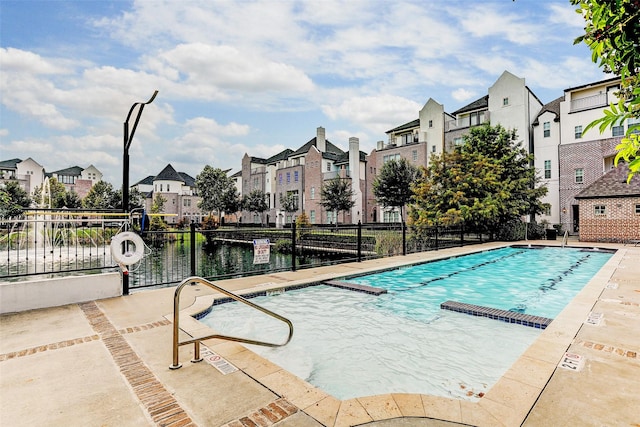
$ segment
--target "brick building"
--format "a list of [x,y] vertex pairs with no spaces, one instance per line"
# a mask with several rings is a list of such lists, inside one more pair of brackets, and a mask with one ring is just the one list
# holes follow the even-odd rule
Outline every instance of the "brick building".
[[609,171],[577,194],[574,198],[578,201],[579,213],[579,233],[581,241],[608,242],[626,242],[640,240],[640,176],[636,176],[627,184],[628,167],[624,164]]

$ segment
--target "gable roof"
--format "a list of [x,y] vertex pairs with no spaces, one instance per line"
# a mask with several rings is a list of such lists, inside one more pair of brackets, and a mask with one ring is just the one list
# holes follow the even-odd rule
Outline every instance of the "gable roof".
[[541,115],[547,112],[552,112],[555,116],[554,121],[560,121],[560,103],[564,101],[564,95],[544,105],[541,110],[532,124],[536,127],[539,123],[538,119]]
[[63,169],[56,171],[51,172],[50,174],[54,174],[68,176],[80,176],[84,168],[78,167],[80,166],[74,166],[64,169]]
[[173,168],[171,164],[168,164],[153,180],[161,180],[172,181],[185,182],[184,178]]
[[575,199],[591,199],[604,198],[633,197],[640,196],[640,176],[635,175],[629,183],[626,182],[628,177],[629,169],[627,164],[619,164],[617,167],[609,171],[575,196]]
[[489,107],[488,106],[489,94],[482,97],[453,112],[452,115],[456,116],[457,115],[465,112],[484,109]]
[[390,134],[388,133],[398,132],[406,129],[410,129],[421,126],[420,125],[420,120],[419,118],[412,121],[399,126],[395,128],[389,130],[384,133]]
[[15,169],[17,168],[17,164],[22,162],[22,160],[17,158],[16,158],[8,160],[0,161],[0,169]]
[[189,175],[183,172],[179,172],[178,174],[182,177],[184,184],[190,187],[195,187],[195,179]]

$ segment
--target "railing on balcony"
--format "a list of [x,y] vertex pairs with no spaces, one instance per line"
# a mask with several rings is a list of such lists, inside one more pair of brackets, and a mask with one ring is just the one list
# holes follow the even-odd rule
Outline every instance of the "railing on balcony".
[[339,171],[335,171],[327,172],[323,173],[323,180],[330,180],[337,177],[344,178],[350,178],[350,171],[348,170],[337,170]]
[[266,173],[266,168],[264,167],[257,167],[259,168],[255,168],[251,169],[251,174],[261,174]]
[[608,105],[607,97],[607,93],[603,93],[595,95],[576,99],[572,100],[570,104],[570,112],[574,112],[586,110],[594,108],[603,107]]
[[489,111],[483,111],[481,115],[472,114],[459,117],[454,120],[445,121],[445,132],[466,128],[479,125],[490,121],[490,115]]

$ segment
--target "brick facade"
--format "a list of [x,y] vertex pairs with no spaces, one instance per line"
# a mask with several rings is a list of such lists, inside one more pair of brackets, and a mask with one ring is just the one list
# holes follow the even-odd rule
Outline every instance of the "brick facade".
[[[571,235],[578,232],[578,222],[581,217],[576,218],[578,207],[578,201],[574,198],[578,193],[593,183],[605,174],[605,158],[616,155],[615,146],[620,143],[620,138],[609,138],[592,141],[569,144],[560,144],[559,149],[559,164],[560,170],[559,181],[560,221],[564,230],[568,230]],[[575,171],[580,168],[584,172],[582,183],[575,183]]]
[[[607,242],[626,242],[640,239],[640,197],[625,197],[615,198],[584,199],[579,200],[580,224],[580,241]],[[596,206],[600,209],[596,213]]]

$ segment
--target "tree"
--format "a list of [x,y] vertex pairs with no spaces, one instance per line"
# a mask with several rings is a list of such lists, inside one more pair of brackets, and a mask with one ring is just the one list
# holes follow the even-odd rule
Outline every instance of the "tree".
[[487,231],[492,235],[501,227],[513,221],[519,221],[522,216],[542,213],[546,206],[539,199],[547,193],[547,187],[537,187],[536,171],[531,164],[533,156],[528,154],[516,140],[516,131],[506,131],[500,124],[494,127],[486,124],[472,129],[461,147],[456,147],[455,152],[433,157],[430,166],[414,187],[415,195],[410,215],[414,226],[419,229],[439,224],[444,225],[454,225],[463,224],[479,231]]
[[287,214],[292,214],[298,210],[298,202],[297,193],[290,191],[285,194],[281,194],[279,199],[281,207]]
[[[580,6],[577,10],[585,20],[585,34],[575,39],[574,44],[585,42],[592,52],[592,60],[607,72],[621,77],[621,89],[618,95],[619,101],[617,105],[611,103],[608,110],[604,110],[604,116],[592,122],[585,127],[585,132],[591,128],[598,126],[601,133],[608,128],[621,124],[626,120],[640,117],[640,48],[640,2],[636,0],[571,0],[571,4]],[[627,131],[617,148],[618,152],[615,159],[616,166],[621,159],[629,163],[630,171],[627,182],[630,182],[633,175],[640,172],[640,124],[627,127]]]
[[86,209],[116,209],[122,203],[120,196],[117,191],[116,192],[111,184],[101,180],[94,184],[88,193],[82,201],[82,206]]
[[71,191],[66,192],[64,196],[63,206],[70,209],[80,208],[82,205],[82,201],[79,196],[75,191],[71,190]]
[[[152,231],[156,231],[165,230],[169,227],[162,217],[158,215],[153,215],[151,218],[149,228]],[[159,193],[155,195],[151,209],[151,214],[160,214],[164,209],[164,205],[167,200]]]
[[238,225],[238,212],[242,209],[243,203],[242,199],[239,194],[234,185],[231,189],[223,194],[222,206],[225,213],[233,213],[236,218],[236,225]]
[[262,226],[263,220],[262,215],[268,208],[266,200],[266,196],[263,191],[258,189],[254,189],[247,195],[243,199],[243,204],[244,208],[250,212],[257,213],[260,217],[260,222]]
[[[237,193],[234,183],[223,170],[206,165],[201,173],[196,176],[196,187],[201,200],[198,205],[201,210],[206,211],[211,215],[214,211],[220,214],[226,209],[226,202],[232,200]],[[231,195],[226,193],[232,193]]]
[[45,185],[34,188],[34,202],[40,207],[55,208],[53,209],[65,207],[66,195],[66,189],[63,183],[58,182],[56,178],[49,178],[48,183],[48,191],[43,196],[43,187],[47,187]]
[[351,188],[350,182],[339,177],[335,177],[324,184],[321,189],[321,198],[320,205],[330,212],[335,212],[336,227],[338,223],[338,214],[343,211],[347,211],[355,205],[355,201],[352,199],[355,194]]
[[377,201],[385,208],[390,207],[399,208],[401,221],[404,221],[403,209],[409,203],[413,195],[412,185],[416,180],[419,174],[419,170],[404,158],[398,160],[392,160],[385,163],[381,168],[380,173],[375,179],[373,183],[373,193]]
[[17,181],[13,180],[9,180],[2,186],[0,186],[0,218],[6,219],[20,216],[26,208],[30,206],[32,201],[27,192],[21,188]]

